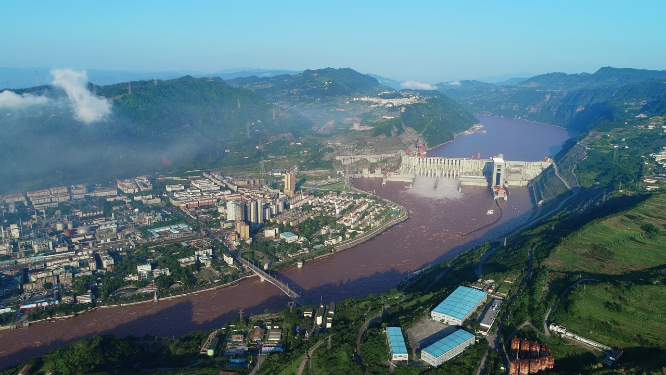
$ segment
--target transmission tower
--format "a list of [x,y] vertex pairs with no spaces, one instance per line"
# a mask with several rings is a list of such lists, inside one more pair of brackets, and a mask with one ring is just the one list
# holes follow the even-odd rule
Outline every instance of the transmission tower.
[[97,87],[96,80],[96,76],[93,76],[93,94],[96,94]]
[[240,99],[237,99],[237,108],[240,109],[241,107],[240,103]]
[[292,310],[295,304],[294,301],[291,301],[287,303],[288,308],[289,307],[291,313],[292,311]]
[[262,180],[265,175],[265,169],[264,165],[265,161],[263,160],[260,161],[261,171],[261,176]]
[[39,86],[38,72],[36,70],[35,73],[35,86]]
[[242,320],[243,313],[243,309],[239,309],[239,311],[240,319]]
[[250,136],[250,124],[248,121],[246,128],[246,136],[249,140]]
[[274,108],[273,113],[274,128],[276,125],[276,111]]
[[10,87],[9,82],[10,81],[6,81],[6,88],[8,91]]
[[128,95],[131,95],[132,91],[131,93],[131,83],[128,83]]
[[156,73],[155,71],[154,78],[154,85],[157,86],[157,80]]

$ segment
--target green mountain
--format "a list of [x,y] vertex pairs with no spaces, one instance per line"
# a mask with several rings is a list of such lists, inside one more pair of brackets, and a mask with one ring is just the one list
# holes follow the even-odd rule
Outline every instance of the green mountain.
[[[401,134],[405,127],[412,128],[430,148],[453,139],[454,135],[470,128],[479,121],[464,108],[453,100],[440,92],[408,90],[397,92],[390,87],[384,86],[377,79],[381,77],[362,74],[348,68],[342,69],[327,68],[316,70],[307,70],[298,75],[269,77],[249,77],[233,79],[228,83],[252,90],[279,106],[287,106],[321,125],[330,122],[341,122],[347,118],[355,117],[367,120],[366,124],[374,127],[372,136],[383,134],[388,137]],[[383,120],[381,115],[388,111],[370,108],[360,102],[355,103],[350,98],[364,96],[378,96],[384,99],[394,99],[406,97],[417,93],[424,99],[417,103],[405,105],[395,105],[389,110],[402,113],[399,119]],[[398,82],[385,80],[393,85]]]
[[454,98],[472,112],[489,115],[524,118],[529,120],[548,123],[584,131],[594,119],[607,119],[609,109],[610,102],[617,100],[617,95],[623,95],[623,90],[632,90],[633,85],[645,81],[666,79],[666,71],[656,71],[632,69],[621,69],[605,67],[592,74],[585,73],[579,74],[550,73],[533,77],[520,83],[516,86],[503,86],[499,87],[476,81],[462,81],[455,84],[447,83],[438,84],[439,90]]
[[377,79],[348,68],[337,69],[331,68],[308,70],[296,75],[282,75],[271,77],[259,77],[253,76],[233,79],[228,81],[230,84],[252,90],[274,103],[305,103],[317,101],[327,102],[342,97],[376,95],[384,91],[393,91],[390,87],[381,85]]
[[423,137],[426,143],[427,147],[434,147],[454,139],[455,134],[463,132],[479,122],[475,117],[452,99],[447,96],[435,91],[421,91],[422,94],[428,95],[428,99],[423,103],[418,103],[405,106],[401,118],[401,124],[413,129]]
[[52,86],[43,86],[15,92],[46,96],[53,99],[50,105],[10,110],[0,118],[0,157],[4,162],[0,172],[0,192],[17,191],[77,182],[97,182],[155,172],[175,172],[191,169],[256,161],[261,151],[254,147],[281,136],[298,136],[312,126],[310,121],[301,116],[273,106],[255,92],[230,85],[222,81],[185,77],[167,81],[141,81],[97,87],[97,95],[107,97],[112,103],[112,112],[108,119],[88,124],[75,120],[65,94]]
[[403,89],[402,82],[401,82],[388,78],[373,74],[368,74],[368,76],[372,77],[377,79],[380,84],[390,87],[396,90],[400,90]]

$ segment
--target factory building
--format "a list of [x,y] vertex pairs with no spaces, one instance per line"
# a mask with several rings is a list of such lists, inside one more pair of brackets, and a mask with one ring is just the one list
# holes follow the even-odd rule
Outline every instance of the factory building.
[[475,336],[464,330],[459,329],[447,336],[422,350],[421,355],[421,359],[432,366],[438,366],[450,360],[460,354],[475,343]]
[[463,321],[467,319],[481,304],[485,302],[487,295],[485,292],[475,289],[463,286],[459,286],[455,291],[431,311],[431,318],[449,325],[462,325]]
[[408,352],[404,341],[404,337],[401,328],[397,327],[387,327],[386,332],[390,350],[391,361],[408,361]]

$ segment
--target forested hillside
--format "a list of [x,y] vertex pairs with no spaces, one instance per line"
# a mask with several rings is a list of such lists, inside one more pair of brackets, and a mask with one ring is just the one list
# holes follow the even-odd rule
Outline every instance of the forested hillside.
[[377,79],[348,68],[339,69],[328,68],[315,70],[305,70],[302,74],[259,78],[255,76],[234,79],[228,81],[229,83],[255,91],[262,96],[272,102],[301,102],[305,103],[314,101],[325,102],[332,100],[340,96],[353,96],[374,95],[387,90],[393,91],[389,87],[381,85]]
[[456,134],[464,131],[468,129],[474,124],[480,122],[475,117],[449,97],[435,92],[426,92],[433,95],[428,98],[426,103],[421,103],[405,106],[405,110],[402,116],[402,123],[420,133],[426,142],[428,147],[434,147],[443,143],[453,140]]
[[261,151],[254,147],[281,135],[297,136],[303,131],[311,128],[311,122],[303,117],[275,107],[254,92],[210,79],[198,79],[188,76],[168,81],[139,81],[95,88],[98,95],[111,100],[111,114],[103,120],[87,124],[76,120],[64,93],[51,86],[43,86],[15,92],[21,94],[43,95],[53,99],[48,105],[8,110],[0,119],[0,157],[4,161],[0,172],[0,193],[52,186],[77,182],[101,182],[142,174],[183,170],[256,161]]
[[552,73],[536,76],[522,82],[515,86],[505,86],[497,87],[493,85],[475,81],[466,81],[438,84],[439,90],[451,96],[471,111],[475,113],[498,116],[515,117],[562,126],[582,131],[588,130],[590,126],[597,122],[614,118],[611,112],[618,103],[618,96],[647,82],[660,82],[666,79],[666,71],[655,71],[632,69],[620,69],[605,67],[592,74],[583,73],[578,74]]

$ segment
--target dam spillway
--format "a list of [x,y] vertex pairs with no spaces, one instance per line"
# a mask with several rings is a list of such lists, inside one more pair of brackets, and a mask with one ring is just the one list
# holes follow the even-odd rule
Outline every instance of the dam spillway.
[[[493,173],[494,159],[479,159],[432,157],[423,157],[403,155],[400,168],[401,180],[408,178],[412,179],[417,176],[430,177],[460,179],[461,185],[489,186],[489,179]],[[504,172],[502,178],[502,186],[526,186],[530,181],[538,176],[553,163],[549,159],[545,161],[530,162],[522,161],[504,161]]]

